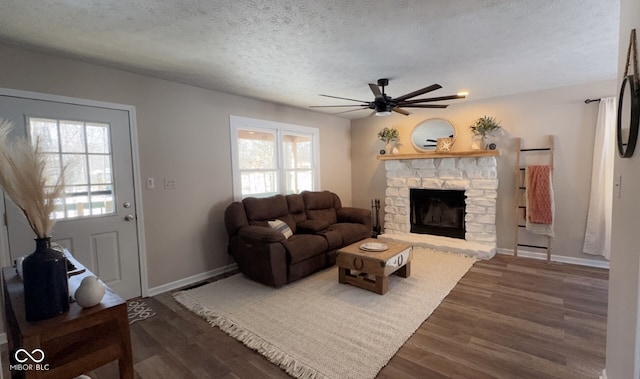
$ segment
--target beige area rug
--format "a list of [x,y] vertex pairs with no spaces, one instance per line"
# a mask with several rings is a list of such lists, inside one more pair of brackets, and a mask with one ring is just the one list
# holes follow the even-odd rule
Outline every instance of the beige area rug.
[[336,266],[278,289],[274,289],[252,281],[240,274],[193,289],[174,293],[175,299],[189,309],[264,356],[292,376],[300,378],[374,378],[404,343],[435,309],[475,262],[475,258],[415,247],[410,278],[390,277],[389,291],[383,296],[352,286],[338,283],[338,271]]

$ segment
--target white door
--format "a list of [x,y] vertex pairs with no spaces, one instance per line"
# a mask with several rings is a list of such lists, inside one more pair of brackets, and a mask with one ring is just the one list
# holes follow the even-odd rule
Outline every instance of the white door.
[[[135,200],[129,116],[129,111],[0,95],[0,117],[14,122],[14,134],[39,140],[42,149],[52,167],[66,165],[65,195],[55,211],[57,220],[52,233],[52,241],[63,245],[82,263],[121,296],[126,299],[141,296],[141,287]],[[33,252],[35,235],[26,222],[20,210],[5,196],[8,242],[11,260]]]

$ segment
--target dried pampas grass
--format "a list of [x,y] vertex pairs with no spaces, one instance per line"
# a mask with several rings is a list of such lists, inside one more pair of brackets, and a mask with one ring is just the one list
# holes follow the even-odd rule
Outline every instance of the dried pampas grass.
[[5,192],[22,211],[38,238],[50,237],[55,220],[51,216],[56,207],[55,200],[61,197],[64,187],[64,167],[55,185],[46,185],[47,179],[45,175],[46,162],[38,143],[34,146],[25,138],[21,138],[10,140],[9,135],[14,125],[6,120],[0,119],[0,185]]

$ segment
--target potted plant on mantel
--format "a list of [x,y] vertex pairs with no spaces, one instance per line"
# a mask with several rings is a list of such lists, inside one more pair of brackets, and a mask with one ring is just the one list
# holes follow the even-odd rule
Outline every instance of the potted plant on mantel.
[[0,186],[22,212],[36,235],[36,250],[22,261],[22,274],[24,285],[24,295],[26,319],[31,322],[47,319],[66,312],[69,308],[69,296],[66,258],[62,253],[51,248],[51,233],[55,220],[52,216],[57,201],[62,195],[64,187],[64,166],[54,184],[48,181],[52,178],[46,176],[46,157],[41,151],[38,140],[34,145],[25,138],[9,138],[14,124],[0,118]]
[[501,131],[501,127],[494,117],[484,116],[479,118],[469,127],[473,134],[471,149],[474,150],[486,149],[488,147],[487,140],[487,136],[491,135],[496,132]]
[[384,153],[381,151],[382,154],[393,154],[391,144],[392,141],[396,141],[399,137],[399,133],[397,129],[386,127],[379,131],[377,136],[381,140],[385,142],[385,146]]

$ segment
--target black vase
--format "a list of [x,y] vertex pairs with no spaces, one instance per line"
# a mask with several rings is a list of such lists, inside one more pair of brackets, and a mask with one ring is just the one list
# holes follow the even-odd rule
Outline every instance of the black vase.
[[25,258],[22,264],[23,274],[24,292],[26,319],[31,322],[52,318],[65,312],[69,309],[69,296],[66,257],[60,252],[51,248],[50,238],[36,238],[36,250]]

